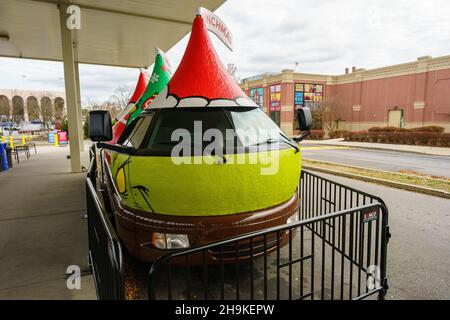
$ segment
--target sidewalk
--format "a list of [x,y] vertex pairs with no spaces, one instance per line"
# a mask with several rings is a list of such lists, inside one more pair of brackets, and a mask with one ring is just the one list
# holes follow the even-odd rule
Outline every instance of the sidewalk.
[[382,150],[404,152],[408,152],[424,154],[432,155],[445,156],[450,156],[450,148],[438,147],[419,146],[411,145],[389,144],[375,143],[355,142],[345,141],[342,137],[337,139],[317,140],[305,140],[301,142],[301,145],[305,145],[312,144],[316,145],[337,146],[370,149]]
[[[86,220],[81,219],[81,215],[86,212],[85,203],[85,173],[70,174],[70,161],[65,158],[69,151],[69,147],[38,146],[36,156],[32,150],[30,159],[22,158],[19,165],[15,161],[13,168],[0,174],[0,300],[7,299],[95,299],[96,297],[92,275],[81,277],[81,290],[68,290],[64,276],[68,265],[77,265],[83,268],[87,267],[87,259],[88,249]],[[84,152],[82,156],[83,166],[88,167],[88,152]]]

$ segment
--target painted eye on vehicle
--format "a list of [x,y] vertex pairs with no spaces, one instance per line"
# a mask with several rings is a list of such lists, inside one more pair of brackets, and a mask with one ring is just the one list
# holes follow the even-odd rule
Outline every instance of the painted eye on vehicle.
[[116,178],[115,178],[118,191],[122,194],[126,192],[126,184],[125,171],[123,167],[121,168],[120,168],[116,175]]
[[126,175],[125,168],[131,161],[129,157],[128,159],[123,162],[119,167],[115,176],[115,180],[117,189],[119,193],[125,196],[127,195],[126,182]]

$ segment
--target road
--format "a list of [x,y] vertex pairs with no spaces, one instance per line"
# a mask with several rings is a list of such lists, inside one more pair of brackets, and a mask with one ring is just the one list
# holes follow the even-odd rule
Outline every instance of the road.
[[450,178],[450,157],[417,154],[391,151],[362,149],[340,147],[313,145],[308,145],[301,148],[303,157],[307,159],[332,162],[369,168],[397,172],[400,170],[411,170],[427,174],[439,176],[444,176]]
[[389,284],[387,299],[450,299],[450,200],[431,196],[344,178],[321,174],[319,174],[328,178],[381,197],[385,201],[389,211],[389,224],[392,235],[388,248],[388,264],[387,268]]

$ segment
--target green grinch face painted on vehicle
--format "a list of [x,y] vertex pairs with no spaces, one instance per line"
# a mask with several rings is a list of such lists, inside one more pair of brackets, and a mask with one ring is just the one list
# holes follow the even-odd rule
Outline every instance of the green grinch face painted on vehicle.
[[128,125],[138,116],[140,115],[143,110],[149,106],[154,99],[162,90],[166,86],[169,81],[171,77],[171,70],[170,65],[168,61],[165,57],[164,52],[159,49],[156,49],[156,56],[155,61],[154,68],[149,80],[147,87],[145,91],[140,98],[135,104],[130,111],[130,115],[128,119],[127,124]]
[[[188,157],[183,160],[191,161],[192,164],[175,164],[170,157],[128,156],[113,152],[111,171],[117,188],[122,198],[124,204],[131,208],[159,214],[179,216],[215,216],[249,212],[274,206],[289,200],[296,191],[300,175],[300,152],[296,153],[293,148],[253,153],[226,155],[226,163],[220,164],[207,164],[217,160],[210,157]],[[255,155],[261,159],[252,164],[250,158]],[[272,166],[277,166],[274,171],[270,172]],[[194,162],[204,162],[198,165]],[[263,174],[266,169],[269,174]]]
[[[130,254],[145,261],[153,262],[168,250],[186,248],[276,226],[294,221],[298,218],[299,196],[298,187],[301,170],[301,154],[297,143],[284,134],[280,128],[246,95],[221,62],[208,36],[208,29],[225,41],[228,47],[232,47],[232,38],[227,28],[218,28],[216,22],[220,20],[209,11],[199,10],[194,22],[188,45],[176,72],[167,84],[170,74],[162,55],[158,56],[146,90],[122,124],[127,126],[116,145],[109,147],[110,157],[107,184],[117,232]],[[276,245],[281,246],[288,241],[284,232]],[[264,250],[271,250],[273,243]],[[214,258],[209,252],[211,262]]]

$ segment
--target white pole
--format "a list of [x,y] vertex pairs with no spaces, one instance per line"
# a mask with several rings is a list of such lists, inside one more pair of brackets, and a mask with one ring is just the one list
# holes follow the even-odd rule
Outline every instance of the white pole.
[[79,131],[78,129],[79,134],[80,144],[80,151],[84,153],[84,134],[82,120],[81,100],[80,87],[79,69],[79,65],[78,62],[75,62],[75,75],[77,94],[77,114],[79,126]]
[[73,47],[73,42],[72,31],[67,28],[66,21],[68,17],[66,12],[68,6],[65,4],[60,4],[59,6],[62,52],[64,69],[64,76],[66,96],[67,112],[70,142],[69,143],[71,160],[71,172],[81,172],[80,145],[80,137],[78,133],[79,130],[77,94],[75,70],[75,65]]

